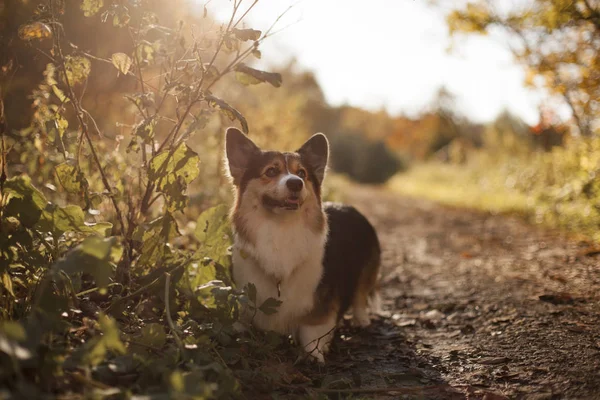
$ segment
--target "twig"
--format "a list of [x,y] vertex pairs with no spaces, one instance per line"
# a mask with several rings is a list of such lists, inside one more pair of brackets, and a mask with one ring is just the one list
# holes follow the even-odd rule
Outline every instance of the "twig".
[[[74,296],[79,297],[84,296],[87,294],[89,294],[97,291],[101,289],[100,287],[95,287],[76,293],[76,295]],[[116,286],[122,284],[115,282],[107,284],[107,287]]]
[[149,283],[141,287],[135,291],[123,297],[117,299],[110,304],[104,311],[104,313],[108,313],[118,305],[126,301],[139,295],[155,285],[160,281],[160,276]]
[[150,345],[134,340],[129,339],[127,342],[128,343],[142,347],[144,347],[158,353],[164,354],[164,350],[160,348]]
[[91,386],[96,388],[106,390],[104,389],[109,389],[112,387],[101,382],[97,381],[85,376],[78,372],[66,372],[73,378],[80,383]]
[[325,389],[317,388],[313,389],[315,392],[322,393],[354,394],[367,393],[383,393],[396,392],[404,394],[417,394],[429,391],[445,391],[449,389],[453,389],[453,387],[448,385],[426,385],[428,386],[406,387],[391,387],[369,388],[360,388],[338,389]]
[[233,28],[237,27],[238,25],[246,16],[251,10],[258,2],[258,0],[254,0],[254,1],[242,15],[232,27]]
[[[193,106],[194,106],[199,95],[207,73],[203,73],[202,77],[199,82],[193,95],[191,100],[183,114],[179,119],[179,123],[173,128],[169,134],[161,144],[157,152],[158,154],[162,150],[172,136],[174,142],[176,137]],[[242,0],[238,2],[234,0],[234,8],[230,20],[208,65],[206,71],[210,71],[215,62],[217,57],[220,53],[222,47],[225,41],[227,34],[231,29],[234,19]],[[165,161],[165,164],[168,160],[168,157]]]
[[[99,57],[93,55],[84,51],[79,52],[84,55],[88,58],[98,61],[113,65],[114,67],[114,64],[111,59],[106,59]],[[139,80],[139,78],[136,74],[131,71],[128,71],[125,75],[130,76],[136,79],[137,80]],[[158,90],[158,88],[154,87],[154,86],[147,82],[145,82],[146,86],[154,90]]]
[[[134,46],[133,58],[138,75],[142,93],[144,96],[146,93],[145,83],[144,81],[138,57],[138,53],[139,43],[138,43],[140,28],[138,28],[138,33],[135,38],[134,38],[130,27],[129,33],[131,40]],[[140,108],[140,112],[143,117],[147,119],[149,115],[144,114],[143,109]],[[143,149],[144,154],[146,149]],[[140,23],[141,26],[141,20]]]
[[[178,123],[174,126],[153,155],[149,162],[151,163],[154,159],[170,141],[174,144],[177,136],[192,108],[196,103],[201,91],[207,73],[204,72],[199,82],[189,103],[183,113],[178,119]],[[226,35],[230,31],[236,14],[241,2],[234,0],[234,8],[229,22],[210,61],[206,70],[207,72],[211,69],[215,62],[225,41]],[[141,209],[140,210],[143,215],[148,211],[148,203],[155,188],[155,184],[149,181],[142,199]],[[170,155],[165,158],[165,159],[160,169],[167,165],[170,160]]]
[[70,99],[83,134],[88,142],[93,159],[100,173],[103,184],[105,188],[110,195],[117,217],[121,227],[122,232],[126,232],[124,220],[121,211],[113,194],[111,185],[110,184],[105,173],[89,133],[87,125],[83,119],[83,112],[77,97],[75,95],[66,70],[65,59],[60,42],[60,29],[54,29],[55,33],[55,45],[58,52],[60,65],[68,91],[67,90],[67,95]]
[[[265,33],[261,39],[262,40],[274,34],[272,31],[273,29],[276,25],[281,19],[284,16],[294,7],[301,1],[299,1],[295,3],[290,5],[287,9],[280,14],[269,28]],[[280,30],[276,31],[279,32]]]
[[167,321],[170,328],[173,336],[180,350],[179,358],[181,357],[185,350],[185,347],[178,334],[170,313],[169,294],[170,280],[171,276],[169,272],[165,272],[165,296],[164,294],[165,300],[165,309]]

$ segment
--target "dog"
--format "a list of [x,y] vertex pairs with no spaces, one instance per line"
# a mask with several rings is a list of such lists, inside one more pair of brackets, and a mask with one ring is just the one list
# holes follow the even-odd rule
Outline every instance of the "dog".
[[379,297],[377,287],[381,250],[375,229],[363,215],[351,206],[321,202],[321,191],[329,156],[329,142],[323,134],[315,134],[294,152],[263,151],[250,139],[236,128],[228,128],[226,132],[225,149],[229,175],[234,187],[235,199],[230,217],[234,236],[232,251],[232,273],[234,282],[239,288],[251,283],[256,287],[256,307],[270,297],[282,301],[276,313],[269,315],[257,311],[245,313],[245,317],[258,328],[292,336],[316,360],[322,363],[334,336],[335,328],[351,305],[353,312],[353,323],[362,327],[370,325],[369,306],[376,309]]

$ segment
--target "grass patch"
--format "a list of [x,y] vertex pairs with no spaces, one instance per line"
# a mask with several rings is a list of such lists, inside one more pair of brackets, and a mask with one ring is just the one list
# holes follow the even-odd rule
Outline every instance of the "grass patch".
[[587,240],[600,241],[600,233],[598,229],[598,212],[584,199],[576,197],[568,201],[549,201],[547,196],[540,195],[539,188],[531,187],[528,193],[523,187],[523,182],[518,182],[519,176],[514,165],[509,170],[497,165],[483,166],[474,162],[463,165],[432,163],[416,164],[407,171],[397,174],[388,183],[388,188],[397,193],[412,197],[428,199],[439,203],[457,207],[474,209],[496,213],[519,215],[532,223],[541,224],[549,227],[562,229]]
[[424,198],[449,205],[483,210],[498,213],[517,213],[523,215],[533,215],[535,208],[535,203],[532,198],[513,188],[514,182],[499,175],[488,174],[484,175],[478,173],[475,167],[470,165],[466,166],[436,163],[416,164],[408,170],[398,174],[389,181],[388,187],[394,191],[408,196]]

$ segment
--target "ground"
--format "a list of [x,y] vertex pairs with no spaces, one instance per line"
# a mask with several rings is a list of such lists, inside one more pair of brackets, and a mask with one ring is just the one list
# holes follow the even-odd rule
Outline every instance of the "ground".
[[354,187],[346,200],[367,215],[377,229],[382,247],[382,287],[384,316],[377,318],[368,329],[342,328],[336,341],[328,364],[317,372],[312,367],[304,371],[315,383],[315,375],[321,387],[312,393],[336,397],[369,398],[486,399],[495,400],[507,398],[544,399],[600,399],[600,249],[566,234],[532,226],[516,217],[446,207],[420,199],[405,198],[381,189]]

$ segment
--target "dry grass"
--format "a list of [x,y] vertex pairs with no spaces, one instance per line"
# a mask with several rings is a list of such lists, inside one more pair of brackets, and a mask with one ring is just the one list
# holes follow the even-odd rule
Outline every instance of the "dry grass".
[[472,166],[466,167],[458,165],[435,163],[415,164],[406,172],[399,173],[388,182],[388,187],[395,192],[408,196],[426,198],[434,201],[453,206],[478,209],[498,213],[514,213],[530,215],[534,212],[535,204],[533,199],[511,188],[511,182],[499,175],[487,174],[480,176]]

